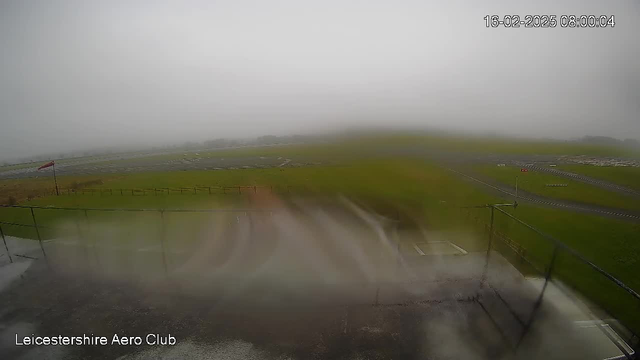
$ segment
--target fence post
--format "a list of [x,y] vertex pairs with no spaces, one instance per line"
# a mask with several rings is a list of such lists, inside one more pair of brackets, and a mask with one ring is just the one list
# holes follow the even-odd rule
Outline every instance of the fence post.
[[157,196],[157,188],[154,188],[154,196]]
[[242,187],[238,186],[238,194],[241,194],[241,188]]
[[164,242],[165,242],[166,229],[165,224],[164,214],[164,210],[160,210],[161,220],[161,235],[160,239],[162,252],[163,264],[166,278],[167,276],[168,278],[168,270],[166,258],[165,246]]
[[30,209],[34,225],[37,235],[42,252],[44,257],[48,264],[46,253],[43,246],[41,237],[36,219],[33,208],[34,207],[30,207]]
[[527,322],[524,326],[523,331],[516,345],[516,349],[518,347],[528,332],[534,319],[536,314],[541,306],[543,298],[545,292],[549,281],[551,277],[557,256],[558,249],[558,245],[555,244],[550,263],[545,275],[545,281],[542,289],[534,305],[529,318]]
[[211,195],[211,188],[209,185],[208,190],[209,195]]
[[[486,259],[480,284],[480,288],[482,288],[483,287],[487,277],[488,269],[490,258],[490,254],[492,242],[493,234],[495,208],[492,204],[491,207],[491,214],[489,230],[489,238],[486,256]],[[486,226],[485,224],[485,228],[486,230]]]
[[194,196],[196,193],[196,189],[198,188],[194,187]]
[[131,189],[131,194],[133,197],[134,193],[134,189]]
[[491,206],[491,215],[490,219],[489,236],[489,240],[487,252],[487,256],[488,256],[491,249],[492,243],[493,234],[494,224],[494,217],[495,207],[493,206]]
[[3,232],[1,225],[0,228],[0,235],[2,238],[7,254],[10,260],[10,263],[13,263],[13,261],[9,250],[6,241],[5,236]]
[[257,188],[258,187],[254,186],[254,194],[258,193],[257,192]]

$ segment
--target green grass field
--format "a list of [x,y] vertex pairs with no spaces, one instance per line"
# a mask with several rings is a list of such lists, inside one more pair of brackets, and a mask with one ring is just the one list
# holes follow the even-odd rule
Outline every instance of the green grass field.
[[581,143],[577,142],[527,139],[518,139],[501,137],[450,135],[444,135],[396,133],[392,135],[374,135],[360,137],[356,140],[359,146],[385,147],[396,148],[408,145],[419,146],[426,149],[479,154],[511,154],[566,155],[615,156],[635,158],[640,158],[640,150],[631,150],[627,148],[612,146]]
[[[379,157],[372,160],[371,149],[389,149],[398,144],[445,147],[450,146],[439,143],[434,145],[409,137],[391,139],[377,144],[367,139],[348,145],[320,145],[312,147],[268,148],[259,151],[255,148],[238,150],[237,155],[257,154],[264,156],[289,153],[318,158],[332,158],[342,154],[345,159],[359,158],[358,162],[346,162],[340,165],[291,168],[251,169],[215,171],[192,171],[122,174],[82,177],[60,177],[61,187],[78,182],[99,180],[103,182],[90,187],[107,189],[253,185],[274,187],[281,190],[291,186],[322,197],[330,195],[345,194],[381,212],[414,214],[427,228],[436,230],[470,228],[471,224],[459,207],[514,200],[497,198],[429,161]],[[636,290],[640,290],[640,279],[636,276],[640,255],[640,224],[521,204],[513,213],[519,218],[556,237]],[[244,194],[211,195],[201,192],[196,195],[150,195],[145,196],[93,195],[73,195],[51,196],[21,202],[22,205],[105,208],[200,208],[245,206],[248,199]],[[563,253],[556,268],[557,276],[612,312],[616,316],[640,328],[639,306],[590,268]],[[491,167],[478,170],[508,185],[516,174],[521,176],[520,189],[547,196],[608,206],[639,209],[625,199],[605,191],[595,191],[590,185],[570,182],[568,188],[545,188],[545,183],[566,183],[566,179],[533,172],[521,175],[518,169]],[[527,249],[527,256],[542,269],[548,264],[553,248],[548,241],[503,216],[496,216],[496,229],[515,240]],[[72,222],[83,217],[80,211],[36,210],[38,224],[46,226]],[[52,185],[45,179],[2,181],[4,191],[31,191]],[[0,208],[0,220],[28,224],[33,222],[28,209]],[[89,214],[91,220],[116,221],[129,224],[135,218],[128,214],[111,214],[94,211]],[[30,228],[3,225],[4,233],[30,238],[37,236]],[[519,151],[547,152],[565,151],[566,144],[559,144],[555,147],[524,148]],[[507,151],[518,143],[513,140],[490,150]],[[473,211],[488,222],[488,209],[478,209]],[[483,143],[464,144],[464,150],[469,151]],[[54,232],[43,230],[43,237],[53,236]],[[353,150],[344,156],[345,149]]]
[[578,174],[580,174],[607,181],[633,189],[640,190],[640,167],[605,167],[589,165],[563,165],[558,168],[564,170]]
[[[346,166],[336,166],[213,171],[199,171],[128,174],[106,179],[103,184],[94,187],[117,188],[190,187],[204,185],[246,185],[273,186],[281,190],[289,186],[300,188],[319,195],[345,194],[376,208],[383,209],[391,207],[422,214],[424,222],[430,227],[443,229],[460,226],[460,206],[477,205],[496,201],[505,202],[513,199],[500,199],[484,193],[479,189],[430,162],[390,159],[365,162]],[[640,245],[631,241],[638,232],[637,224],[557,210],[521,205],[517,211],[518,216],[557,237],[614,273],[624,275],[625,264],[632,265]],[[149,193],[145,196],[117,195],[67,195],[45,197],[21,203],[25,205],[106,208],[203,208],[222,205],[242,206],[247,197],[233,193],[208,195],[202,191],[195,195],[153,195]],[[30,224],[31,219],[27,209],[0,209],[0,217],[9,221]],[[64,211],[46,210],[36,210],[42,224],[52,223],[66,216]],[[516,233],[514,238],[523,240],[523,245],[536,249],[535,243],[525,243],[527,238],[522,234]],[[629,246],[629,252],[619,251]],[[623,244],[619,247],[613,247],[614,243]]]
[[[526,173],[522,173],[520,167],[507,166],[503,167],[499,167],[495,165],[482,165],[474,167],[474,170],[483,175],[494,179],[503,184],[511,186],[515,189],[515,178],[518,177],[518,189],[546,197],[572,201],[580,203],[599,205],[607,207],[624,209],[629,210],[640,210],[640,202],[630,198],[624,195],[612,192],[578,181],[542,172],[530,171]],[[546,184],[567,184],[567,187],[547,187]]]
[[[570,155],[617,156],[640,158],[640,152],[613,146],[595,145],[564,141],[517,139],[497,137],[489,137],[449,135],[412,134],[399,132],[394,134],[372,134],[336,139],[330,142],[311,145],[289,145],[252,147],[229,149],[201,150],[197,156],[195,151],[176,150],[166,154],[150,154],[131,158],[104,160],[100,161],[97,156],[95,164],[124,164],[142,161],[165,161],[182,159],[209,158],[221,158],[271,156],[279,156],[297,159],[332,161],[347,160],[360,157],[369,157],[374,152],[387,149],[410,148],[417,150],[431,150],[470,153]],[[25,167],[24,163],[0,168],[0,170]],[[60,162],[69,161],[65,159]]]
[[179,151],[163,154],[140,156],[135,158],[107,160],[94,163],[97,164],[124,164],[145,161],[156,161],[187,160],[213,158],[225,158],[268,157],[278,157],[299,159],[303,159],[309,161],[323,161],[351,159],[357,156],[365,156],[370,152],[371,148],[363,148],[363,144],[351,142],[339,142],[334,143],[307,145],[291,145],[251,147],[231,149],[218,149],[198,151]]
[[[640,223],[633,223],[590,215],[573,213],[555,209],[543,209],[527,206],[521,206],[516,209],[508,209],[509,213],[551,235],[582,255],[588,260],[602,268],[635,290],[640,291],[640,278],[635,270],[640,263]],[[560,251],[554,269],[554,276],[580,291],[585,296],[606,309],[614,316],[625,321],[629,325],[640,331],[640,303],[624,291],[595,270],[564,251]],[[545,270],[552,256],[554,247],[551,242],[502,214],[497,214],[496,219],[496,228],[518,242],[527,249],[527,258],[541,270]]]
[[[15,170],[29,168],[36,168],[48,162],[50,162],[46,160],[38,161],[28,163],[24,163],[0,166],[0,173],[4,171]],[[99,158],[91,156],[92,157],[72,158],[56,160],[56,164],[62,164],[79,160],[89,161],[93,158]]]
[[[285,189],[289,186],[320,195],[337,194],[346,194],[377,208],[383,209],[393,207],[414,211],[419,211],[428,214],[426,220],[434,226],[447,226],[457,218],[448,212],[456,206],[479,204],[491,202],[494,198],[472,188],[465,187],[463,181],[431,164],[421,161],[380,160],[348,166],[340,166],[213,171],[200,171],[128,174],[108,179],[100,186],[106,188],[147,188],[208,186],[223,185],[231,186],[240,184],[249,185],[273,186],[277,189]],[[45,205],[79,207],[143,207],[159,208],[204,206],[212,199],[229,199],[236,201],[244,197],[232,194],[208,196],[206,193],[198,195],[149,195],[145,196],[93,195],[70,195],[54,196],[23,202],[24,205]],[[15,222],[32,222],[24,213],[16,217],[10,216],[15,209],[0,209],[0,217],[11,219]],[[379,176],[382,173],[394,176]],[[72,179],[63,179],[68,183]]]

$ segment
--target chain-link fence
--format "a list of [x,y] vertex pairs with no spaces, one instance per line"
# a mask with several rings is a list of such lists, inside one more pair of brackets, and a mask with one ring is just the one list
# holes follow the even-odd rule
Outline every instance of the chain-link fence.
[[[498,328],[502,328],[505,339],[516,349],[535,323],[537,317],[545,303],[561,296],[572,299],[575,306],[565,310],[569,317],[575,316],[575,322],[599,329],[629,359],[637,358],[640,327],[640,295],[633,289],[560,241],[519,219],[503,208],[512,204],[495,204],[462,209],[463,215],[485,242],[486,249],[479,288],[475,296],[464,297],[478,302],[495,321]],[[153,248],[155,262],[167,275],[168,255],[179,256],[179,251],[167,250],[167,239],[175,237],[167,227],[169,214],[195,217],[213,213],[222,213],[242,215],[253,213],[273,214],[272,210],[242,209],[186,209],[78,208],[23,206],[10,206],[15,213],[11,219],[0,219],[0,233],[9,263],[19,257],[47,261],[48,249],[47,242],[55,236],[67,234],[82,238],[93,238],[84,233],[95,214],[100,213],[100,221],[118,224],[135,213],[138,218],[147,220],[139,222],[141,232],[148,233],[149,243],[137,244],[138,248]],[[519,274],[530,280],[526,287],[514,288],[512,279],[507,279],[503,271],[506,262],[517,269]],[[506,321],[491,310],[497,306],[506,309],[511,319]],[[20,235],[23,239],[36,239],[17,242],[8,241],[7,232]],[[99,263],[99,259],[90,259],[89,253],[84,253],[87,263]],[[73,216],[65,216],[70,221],[60,222],[61,214],[71,212]],[[538,292],[535,296],[522,296],[532,289]],[[82,252],[83,247],[74,247],[73,251]],[[190,188],[197,195],[199,188]],[[126,253],[126,244],[119,249]],[[243,188],[235,188],[242,194]],[[378,303],[378,288],[375,299]]]
[[[526,335],[546,298],[550,302],[555,301],[555,306],[563,306],[567,316],[574,319],[576,323],[599,329],[619,350],[626,358],[635,359],[638,355],[640,324],[640,295],[636,291],[559,240],[514,216],[500,205],[488,205],[484,206],[465,208],[466,216],[479,234],[488,240],[487,263],[483,277],[484,287],[494,292],[520,326],[508,331],[519,334],[514,339],[516,346]],[[500,259],[493,259],[491,255],[493,251],[498,252],[523,274],[540,293],[534,302],[524,303],[517,293],[500,293],[504,287],[496,283],[500,277],[486,275],[498,268],[496,262]],[[571,299],[571,305],[558,305],[563,299]]]

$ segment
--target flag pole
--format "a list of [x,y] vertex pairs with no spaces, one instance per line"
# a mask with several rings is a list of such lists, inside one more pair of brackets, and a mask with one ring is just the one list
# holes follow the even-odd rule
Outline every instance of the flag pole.
[[54,179],[56,190],[56,195],[59,196],[59,191],[57,181],[55,169],[55,160],[53,163],[53,173]]

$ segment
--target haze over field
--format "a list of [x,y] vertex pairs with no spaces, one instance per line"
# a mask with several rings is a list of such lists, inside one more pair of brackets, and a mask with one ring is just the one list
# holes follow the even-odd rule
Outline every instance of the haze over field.
[[[567,138],[589,134],[640,139],[640,41],[640,4],[632,1],[583,1],[519,3],[504,1],[476,2],[372,1],[200,1],[155,2],[151,1],[8,1],[0,2],[0,160],[97,146],[142,145],[237,136],[281,135],[330,130],[345,126],[425,126],[516,135]],[[489,14],[573,14],[616,15],[614,29],[486,29],[483,17]]]

